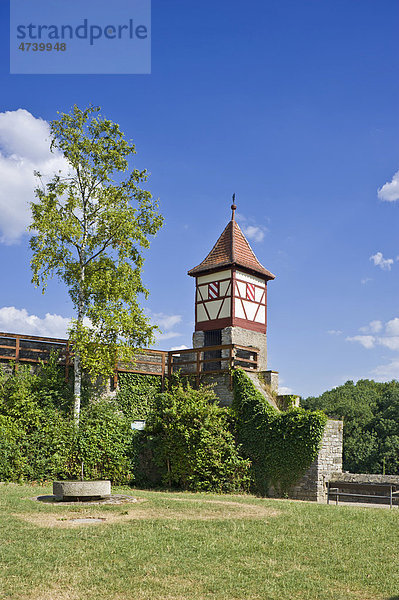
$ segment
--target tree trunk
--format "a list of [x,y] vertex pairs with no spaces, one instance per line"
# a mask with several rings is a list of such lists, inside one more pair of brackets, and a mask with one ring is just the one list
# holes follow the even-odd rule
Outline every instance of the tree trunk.
[[82,378],[80,357],[79,352],[75,350],[74,359],[74,421],[76,425],[79,425],[80,414],[81,398],[81,386]]
[[[83,204],[83,237],[81,249],[79,253],[80,265],[78,296],[77,335],[77,339],[80,341],[81,332],[83,325],[84,316],[85,312],[84,307],[85,264],[86,260],[87,226],[86,201],[85,203],[84,192],[82,196]],[[74,421],[77,426],[79,425],[81,401],[82,371],[82,366],[79,348],[75,348],[74,361]]]
[[[82,373],[82,367],[79,349],[75,347],[74,356],[74,421],[77,426],[79,425],[81,401]],[[80,335],[80,330],[83,325],[84,311],[83,305],[84,306],[82,289],[85,275],[84,268],[82,268],[81,275],[81,287],[79,291],[78,306],[77,328],[78,340]]]

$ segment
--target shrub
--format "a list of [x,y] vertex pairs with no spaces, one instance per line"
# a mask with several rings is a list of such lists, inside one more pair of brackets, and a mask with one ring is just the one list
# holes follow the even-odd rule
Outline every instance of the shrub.
[[21,447],[21,443],[24,437],[24,431],[14,422],[12,418],[4,415],[0,415],[0,481],[18,481],[23,479],[26,469],[27,460]]
[[131,429],[131,420],[123,416],[117,409],[114,402],[105,399],[89,405],[82,411],[79,428],[75,433],[76,441],[71,459],[72,471],[71,476],[79,476],[81,464],[83,460],[85,477],[92,479],[109,479],[115,484],[129,484],[133,479],[133,472],[132,468],[135,456],[135,438],[134,433]]
[[193,389],[189,386],[179,385],[156,397],[153,411],[149,416],[146,428],[146,435],[153,445],[155,461],[161,469],[163,482],[169,486],[174,486],[189,490],[220,491],[232,491],[246,489],[248,484],[249,461],[243,459],[239,456],[233,435],[230,430],[230,418],[228,409],[220,407],[215,401],[214,393],[208,388]]
[[114,483],[129,483],[132,479],[133,466],[136,453],[133,433],[130,428],[131,420],[124,417],[115,403],[104,400],[86,405],[82,410],[81,423],[78,429],[74,426],[70,400],[70,388],[64,379],[63,369],[59,369],[56,358],[45,365],[35,374],[22,364],[14,374],[0,374],[0,480],[9,481],[29,480],[68,479],[80,477],[82,460],[85,468],[85,478],[109,478]]

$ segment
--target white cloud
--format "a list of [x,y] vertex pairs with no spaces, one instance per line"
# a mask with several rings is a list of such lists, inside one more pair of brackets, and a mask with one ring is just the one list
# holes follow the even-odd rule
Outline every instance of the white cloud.
[[153,325],[157,325],[160,329],[162,333],[155,333],[155,338],[157,345],[161,342],[178,337],[182,335],[180,332],[174,330],[175,326],[182,322],[182,315],[169,315],[162,312],[155,313],[150,310],[149,309],[148,314]]
[[341,335],[342,333],[342,331],[340,330],[329,330],[326,332],[330,335],[337,336],[337,335]]
[[175,351],[188,349],[189,348],[185,345],[183,344],[179,346],[174,346],[169,349],[171,351]]
[[399,200],[399,170],[393,176],[391,181],[385,183],[382,187],[378,189],[378,196],[381,200],[386,201],[392,202],[398,200]]
[[389,363],[384,365],[380,365],[375,368],[372,372],[376,379],[382,381],[394,379],[399,379],[399,359],[394,359]]
[[387,322],[385,327],[386,329],[386,334],[389,335],[395,336],[399,336],[399,318],[395,318]]
[[367,326],[360,327],[359,330],[363,333],[377,333],[381,331],[383,327],[383,323],[379,320],[375,320],[370,322]]
[[399,336],[392,336],[390,337],[384,337],[378,338],[378,342],[379,344],[388,348],[391,350],[399,350]]
[[358,336],[346,337],[346,341],[355,342],[359,342],[364,348],[369,349],[373,348],[375,344],[375,340],[374,336],[368,335],[356,335]]
[[268,230],[266,227],[255,222],[254,218],[248,218],[240,213],[236,214],[237,221],[239,221],[241,225],[241,228],[244,234],[249,240],[257,242],[262,242]]
[[178,332],[172,331],[168,331],[170,332],[164,332],[160,334],[155,334],[155,338],[157,342],[164,341],[181,336],[182,334]]
[[372,281],[372,278],[370,278],[366,277],[366,278],[361,279],[361,284],[364,285],[370,281]]
[[7,333],[11,333],[40,336],[44,337],[67,338],[67,328],[71,320],[56,314],[46,313],[45,317],[41,318],[35,315],[31,314],[25,309],[19,309],[12,306],[10,307],[4,307],[0,308],[0,330]]
[[248,225],[244,225],[243,228],[243,232],[246,237],[250,240],[257,242],[259,242],[263,241],[265,234],[265,230],[258,226]]
[[373,348],[378,345],[383,346],[394,351],[399,349],[399,319],[397,316],[384,324],[379,320],[372,321],[366,326],[360,327],[360,331],[364,334],[355,336],[347,337],[345,341],[357,342],[361,344],[364,348],[369,349]]
[[383,255],[381,252],[377,252],[376,254],[371,256],[369,260],[373,261],[375,266],[379,266],[382,270],[391,270],[391,267],[394,262],[394,260],[390,258],[386,259],[384,259]]
[[[11,333],[49,337],[66,338],[70,319],[56,314],[46,313],[44,319],[30,313],[25,309],[19,309],[13,306],[0,308],[0,331]],[[181,333],[173,330],[173,327],[182,320],[181,315],[167,315],[163,313],[151,313],[151,319],[152,323],[162,326],[162,333],[156,335],[156,341],[161,342],[181,336]],[[186,347],[180,346],[175,349],[185,349]],[[89,325],[89,321],[87,319],[84,324]]]
[[169,330],[173,328],[174,326],[182,321],[181,315],[168,315],[161,312],[159,313],[151,313],[151,321],[162,329]]
[[289,395],[293,394],[293,390],[289,387],[283,386],[279,386],[278,390],[278,394],[281,395]]
[[50,126],[45,120],[35,117],[25,109],[17,110],[0,113],[0,241],[7,244],[11,244],[17,242],[26,230],[30,222],[30,207],[29,203],[35,199],[34,190],[37,186],[37,180],[33,173],[36,169],[45,176],[51,176],[55,172],[67,169],[67,162],[59,151],[50,153]]

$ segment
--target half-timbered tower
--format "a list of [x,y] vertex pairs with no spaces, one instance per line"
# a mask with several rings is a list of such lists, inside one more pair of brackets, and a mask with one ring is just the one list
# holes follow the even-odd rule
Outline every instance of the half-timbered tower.
[[195,332],[193,338],[193,347],[199,347],[223,344],[237,344],[259,348],[259,370],[266,370],[267,362],[266,330],[267,326],[267,282],[276,277],[260,264],[235,219],[236,205],[233,203],[231,219],[207,257],[197,266],[187,273],[196,278],[195,315]]

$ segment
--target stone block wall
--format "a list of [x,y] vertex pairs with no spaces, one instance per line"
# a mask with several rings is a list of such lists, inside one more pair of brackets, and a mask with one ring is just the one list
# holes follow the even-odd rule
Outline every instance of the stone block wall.
[[205,336],[204,331],[195,331],[193,334],[193,348],[200,348],[204,346],[204,342]]
[[279,372],[270,370],[266,370],[268,371],[262,371],[260,374],[261,379],[263,380],[265,384],[269,386],[271,391],[277,393],[278,393],[279,381]]
[[233,400],[233,390],[230,384],[230,376],[228,373],[212,374],[207,374],[205,373],[201,375],[201,383],[204,385],[212,385],[219,402],[223,406],[230,406]]
[[[258,371],[266,371],[267,363],[267,351],[266,334],[253,331],[234,326],[230,326],[222,329],[222,345],[226,345],[235,344],[247,347],[253,347],[259,349],[258,358]],[[204,346],[204,331],[196,331],[193,335],[193,348],[199,348]],[[229,351],[222,351],[222,358],[229,356]],[[222,368],[227,368],[228,366],[226,361],[226,367],[222,366]]]
[[223,328],[222,333],[222,344],[235,344],[249,347],[251,346],[259,349],[258,360],[258,371],[266,371],[267,367],[267,349],[266,334],[249,330],[234,326]]
[[[387,504],[387,499],[374,497],[380,495],[385,495],[387,492],[380,489],[367,489],[367,485],[379,484],[392,485],[399,489],[399,475],[371,474],[357,474],[346,472],[336,472],[331,474],[330,481],[335,482],[339,482],[341,492],[348,492],[353,494],[354,491],[352,487],[345,488],[345,483],[356,484],[360,485],[366,484],[364,489],[360,493],[369,495],[366,497],[347,496],[340,499],[340,501],[349,502],[355,502],[379,504]],[[399,497],[395,494],[393,497],[393,505],[399,505]],[[335,501],[330,499],[330,503]]]
[[333,473],[342,473],[343,426],[343,421],[328,420],[325,430],[319,454],[302,478],[291,490],[290,497],[302,500],[311,500],[321,502],[327,502],[327,483],[331,478]]

